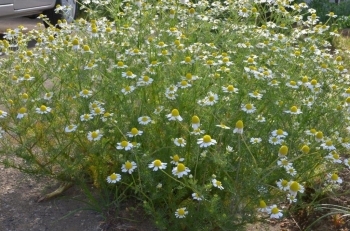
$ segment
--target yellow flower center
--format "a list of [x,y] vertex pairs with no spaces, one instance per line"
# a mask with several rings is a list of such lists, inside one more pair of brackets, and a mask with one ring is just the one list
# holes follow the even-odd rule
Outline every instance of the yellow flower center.
[[234,86],[233,85],[229,85],[228,87],[227,85],[227,89],[226,87],[227,91],[233,92],[231,91],[234,91]]
[[317,140],[318,139],[322,139],[323,137],[323,133],[321,132],[317,132],[316,135]]
[[88,95],[89,93],[90,92],[86,89],[85,88],[82,92],[83,95]]
[[310,83],[312,84],[310,85],[316,85],[317,84],[317,80],[313,79],[313,81],[312,79]]
[[221,181],[216,181],[216,185],[219,187],[223,185],[222,184]]
[[94,110],[94,111],[96,114],[100,114],[101,113],[101,109],[98,107],[97,106]]
[[178,214],[181,216],[185,215],[185,210],[181,208],[181,209],[178,210]]
[[292,106],[290,109],[290,111],[293,113],[295,113],[299,110],[298,109],[296,106]]
[[117,66],[121,67],[125,65],[124,64],[122,61],[119,61],[117,64]]
[[276,207],[275,207],[271,209],[271,213],[274,214],[278,214],[279,213],[279,209]]
[[139,131],[138,130],[137,128],[132,128],[131,131],[132,135],[137,135]]
[[171,113],[171,115],[175,117],[179,116],[179,111],[177,109],[173,109]]
[[132,76],[134,74],[130,71],[127,71],[126,74],[128,76]]
[[288,181],[286,180],[282,180],[281,185],[284,187],[288,186]]
[[178,162],[180,159],[181,158],[177,155],[175,155],[172,157],[174,162]]
[[298,182],[294,181],[290,184],[290,190],[294,191],[292,192],[297,192],[300,188],[300,186]]
[[337,181],[339,177],[338,176],[336,173],[333,173],[331,177],[331,178],[333,181]]
[[183,86],[187,86],[188,85],[187,81],[183,80],[181,82],[182,87]]
[[45,112],[47,109],[47,107],[43,105],[40,107],[40,111]]
[[296,82],[294,81],[290,81],[290,85],[293,86],[297,85],[296,84]]
[[201,121],[200,120],[198,116],[193,116],[192,118],[192,122],[193,124],[197,124]]
[[181,172],[185,171],[186,168],[184,164],[179,163],[177,166],[177,172]]
[[21,108],[20,108],[18,112],[21,114],[23,114],[27,112],[27,109],[23,107]]
[[192,74],[191,73],[187,73],[186,76],[187,79],[190,80],[192,79]]
[[253,107],[253,105],[251,104],[246,104],[245,107],[247,110],[251,110]]
[[332,146],[333,142],[331,140],[327,140],[326,143],[327,146]]
[[242,129],[243,127],[243,121],[242,120],[238,120],[236,123],[236,128],[238,129]]
[[128,146],[129,142],[127,141],[122,141],[121,144],[121,146],[125,148],[126,147]]
[[131,162],[127,161],[126,163],[125,161],[125,168],[128,170],[132,169],[133,166]]
[[260,200],[259,205],[260,208],[266,208],[267,206],[265,202],[266,201]]
[[203,142],[206,143],[210,143],[211,141],[211,136],[207,135],[206,134],[203,138]]
[[99,133],[95,131],[91,133],[91,137],[94,139],[98,137],[99,134],[97,134]]
[[288,151],[288,147],[284,145],[280,147],[282,148],[279,149],[279,154],[282,155],[287,155]]
[[334,152],[332,155],[335,160],[338,160],[340,157],[338,153]]
[[189,63],[190,61],[191,63],[191,57],[186,57],[185,60],[185,62]]
[[164,46],[166,44],[163,42],[159,42],[158,45],[160,46]]
[[110,179],[114,181],[115,180],[117,179],[117,175],[114,173],[110,175]]
[[148,77],[150,76],[143,76],[143,81],[148,82],[150,78]]
[[162,163],[161,161],[157,159],[158,160],[156,160],[153,162],[154,166],[159,167],[163,164]]
[[280,136],[281,135],[283,135],[284,131],[282,129],[278,129],[276,133],[276,134]]
[[301,150],[304,154],[308,154],[310,150],[309,146],[305,145],[301,148]]

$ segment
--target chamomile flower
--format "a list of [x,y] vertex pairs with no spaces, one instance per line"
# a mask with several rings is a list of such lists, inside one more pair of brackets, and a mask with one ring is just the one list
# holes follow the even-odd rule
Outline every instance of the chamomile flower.
[[225,189],[224,188],[222,185],[221,181],[215,180],[217,179],[212,179],[212,182],[213,186],[219,188],[221,190]]
[[334,163],[342,163],[342,159],[341,161],[339,154],[335,151],[332,151],[332,152],[328,154],[325,158],[333,162]]
[[97,141],[101,139],[103,135],[101,131],[100,133],[100,130],[94,130],[96,131],[92,131],[88,132],[88,133],[87,137],[89,141]]
[[[184,208],[180,208],[176,210],[175,214],[176,218],[185,218],[188,213],[188,210],[187,212],[186,207],[182,207]],[[184,2],[183,4],[185,4]]]
[[191,125],[193,129],[198,129],[200,125],[200,120],[198,116],[193,116],[191,120],[192,124]]
[[53,96],[53,92],[49,92],[45,93],[43,98],[45,99],[43,100],[50,100]]
[[106,180],[107,180],[108,183],[115,183],[121,180],[121,176],[120,174],[112,173],[112,174],[108,176]]
[[233,133],[242,134],[243,134],[243,131],[244,125],[242,120],[238,120],[236,123],[235,128],[233,131]]
[[297,82],[293,81],[289,81],[291,82],[286,83],[286,87],[287,86],[294,89],[298,89],[299,88],[299,84],[298,86]]
[[141,131],[136,128],[132,128],[130,132],[127,132],[126,136],[127,135],[129,137],[134,137],[139,136],[143,134],[143,131]]
[[270,209],[269,208],[266,204],[264,200],[260,200],[259,202],[259,206],[257,210],[260,212],[267,213],[269,213]]
[[201,148],[205,148],[210,146],[213,145],[214,145],[218,142],[214,139],[212,139],[210,135],[204,135],[203,138],[201,138],[197,140],[197,144],[199,144]]
[[129,79],[133,79],[137,77],[134,73],[133,75],[133,72],[129,71],[125,72],[122,72],[122,77]]
[[198,200],[199,201],[203,200],[203,196],[199,195],[199,193],[192,193],[192,197],[194,200]]
[[260,138],[256,138],[252,137],[250,140],[250,141],[252,144],[256,144],[261,143],[262,139]]
[[188,175],[188,174],[190,171],[190,169],[183,164],[182,163],[178,163],[177,166],[175,166],[172,170],[172,174],[178,177],[179,178],[184,177],[182,176]]
[[293,106],[290,108],[291,109],[283,112],[294,115],[301,114],[302,113],[300,109],[295,106]]
[[283,129],[276,129],[278,130],[274,130],[271,134],[272,134],[272,136],[283,139],[284,138],[289,134],[287,132],[282,130]]
[[149,163],[148,167],[153,169],[153,171],[158,171],[158,169],[166,169],[167,165],[167,163],[163,163],[158,159],[154,160],[150,165]]
[[269,138],[269,143],[275,145],[281,144],[283,141],[282,139],[277,137],[272,136],[270,137]]
[[253,98],[255,98],[259,100],[261,99],[263,95],[257,91],[255,91],[250,93],[249,92],[249,96]]
[[183,120],[179,113],[179,111],[177,109],[173,109],[170,114],[169,113],[166,117],[171,121],[177,121],[175,120],[180,121],[181,121]]
[[77,125],[73,124],[69,125],[65,127],[65,132],[68,133],[73,132],[77,129]]
[[321,144],[321,147],[325,150],[329,150],[331,151],[336,149],[331,140],[325,140],[327,141],[323,141],[325,142]]
[[340,184],[344,181],[337,175],[339,174],[334,173],[331,173],[327,174],[328,181],[331,183],[336,184]]
[[175,165],[178,165],[180,163],[178,162],[184,161],[184,158],[180,158],[176,153],[176,155],[169,157],[171,158],[171,162],[169,162]]
[[42,105],[38,108],[36,108],[36,113],[41,114],[49,114],[47,113],[51,112],[51,108],[44,105]]
[[92,119],[93,119],[93,118],[92,114],[84,114],[80,116],[80,120],[83,121],[88,121]]
[[127,151],[132,149],[133,147],[132,143],[128,142],[130,141],[123,140],[125,141],[121,141],[120,143],[117,143],[116,149],[121,150],[125,150]]
[[129,172],[127,173],[132,174],[133,171],[137,168],[137,164],[133,161],[132,162],[128,161],[126,161],[122,166],[121,170],[123,171],[121,172]]
[[257,121],[261,123],[266,122],[265,116],[264,118],[262,115],[258,115],[256,118]]
[[250,104],[242,104],[241,107],[242,110],[249,114],[252,113],[254,113],[256,111],[256,107],[252,104],[248,103]]
[[0,110],[0,118],[4,118],[7,117],[8,113],[2,110]]
[[290,186],[289,187],[289,183],[288,181],[284,179],[280,179],[280,180],[276,182],[277,185],[279,189],[284,191],[288,191]]
[[93,91],[85,89],[81,91],[80,90],[79,96],[81,96],[83,98],[88,98],[92,96],[93,92]]
[[292,167],[293,164],[290,162],[289,162],[287,158],[281,158],[281,159],[277,161],[277,165],[285,168]]
[[153,79],[148,76],[145,75],[143,76],[138,79],[137,86],[146,86],[150,85],[153,81]]
[[174,141],[174,143],[176,146],[185,147],[186,143],[186,140],[182,138],[175,138]]
[[217,103],[219,98],[218,95],[212,92],[209,92],[207,96],[205,97],[203,101],[204,105],[209,106],[211,106]]
[[25,115],[26,117],[27,113],[27,109],[24,107],[22,107],[18,110],[17,117],[15,118],[20,119],[24,118]]
[[227,85],[229,86],[224,86],[222,87],[222,91],[226,93],[238,93],[238,89],[236,88],[232,85]]
[[302,185],[295,181],[291,181],[290,183],[289,181],[289,192],[291,195],[296,196],[298,192],[303,193],[304,191],[304,187]]
[[144,125],[146,125],[152,122],[151,118],[148,116],[142,116],[138,118],[138,120],[139,124]]
[[230,129],[230,127],[226,126],[226,125],[221,123],[221,124],[215,126],[218,127],[219,127],[223,129]]
[[282,217],[283,217],[283,215],[281,210],[277,208],[277,205],[272,205],[270,208],[270,218],[273,218],[278,219]]
[[131,85],[132,86],[127,86],[123,88],[122,88],[121,92],[125,95],[129,94],[135,90],[136,88],[135,87]]
[[163,111],[164,107],[165,106],[157,106],[153,113],[157,115],[158,115]]
[[201,130],[200,128],[196,128],[198,129],[194,129],[192,132],[191,130],[191,134],[196,135],[201,135],[205,133],[205,130]]
[[284,158],[285,158],[288,153],[288,147],[286,145],[282,145],[279,150],[278,156]]
[[294,167],[286,167],[285,169],[288,174],[292,176],[294,176],[298,173],[297,172]]
[[287,196],[287,200],[288,200],[290,204],[294,202],[294,203],[297,202],[297,199],[295,195],[288,194]]

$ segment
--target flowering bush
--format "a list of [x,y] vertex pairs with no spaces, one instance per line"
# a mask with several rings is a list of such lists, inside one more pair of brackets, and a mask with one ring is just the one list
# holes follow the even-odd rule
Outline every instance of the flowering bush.
[[[343,52],[339,50],[331,51],[327,39],[339,35],[326,24],[319,24],[317,15],[303,3],[290,5],[288,1],[272,1],[260,9],[259,1],[236,1],[216,2],[198,1],[194,2],[182,1],[136,1],[112,2],[109,9],[113,9],[114,20],[99,18],[88,21],[81,19],[71,24],[59,21],[59,30],[52,27],[45,30],[41,27],[23,35],[23,27],[8,32],[0,45],[7,58],[0,59],[2,86],[0,119],[1,127],[2,163],[30,173],[48,175],[65,182],[92,183],[105,195],[106,205],[112,205],[125,198],[136,197],[142,202],[146,212],[153,216],[156,224],[160,229],[189,230],[237,229],[248,222],[252,222],[259,216],[263,218],[280,218],[287,212],[285,204],[299,203],[306,187],[312,188],[321,193],[343,183],[337,171],[350,163],[344,154],[350,148],[348,111],[350,102],[349,76],[343,62]],[[262,22],[258,16],[262,9],[272,13],[274,21]],[[26,44],[31,39],[38,41],[33,49],[27,51]],[[306,21],[299,13],[307,9]]]

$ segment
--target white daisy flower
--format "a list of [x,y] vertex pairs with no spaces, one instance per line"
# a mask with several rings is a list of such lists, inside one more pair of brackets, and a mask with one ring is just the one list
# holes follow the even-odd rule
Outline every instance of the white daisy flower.
[[273,218],[278,219],[282,217],[283,217],[282,211],[277,208],[277,205],[272,205],[270,208],[270,218]]
[[75,131],[77,129],[77,125],[71,124],[73,125],[69,125],[65,127],[65,132],[68,133]]
[[153,171],[158,171],[158,169],[166,169],[167,165],[167,163],[163,163],[158,159],[156,159],[156,160],[152,162],[152,163],[148,165],[149,168],[153,168]]
[[150,123],[151,122],[152,122],[151,118],[148,116],[142,116],[138,118],[138,120],[139,124],[144,125],[146,125]]
[[197,144],[199,144],[201,148],[210,147],[208,146],[214,145],[218,142],[216,140],[211,138],[212,137],[208,135],[204,135],[203,138],[201,138],[197,140]]
[[212,182],[213,186],[219,188],[221,190],[225,189],[224,188],[222,185],[221,181],[215,180],[217,179],[212,179]]
[[88,133],[87,137],[89,141],[97,141],[101,139],[103,135],[100,131],[101,130],[94,130],[96,131],[92,131],[88,132]]
[[170,114],[169,113],[166,117],[171,121],[175,121],[176,120],[181,121],[183,120],[179,113],[180,112],[176,109],[173,109]]
[[188,175],[188,174],[190,171],[190,169],[183,164],[182,163],[178,163],[176,167],[173,168],[172,173],[174,175],[178,177],[179,178],[184,177],[182,176]]
[[174,141],[174,143],[176,146],[185,147],[186,143],[186,140],[182,138],[175,138]]
[[132,143],[131,143],[128,141],[124,141],[126,140],[122,141],[119,143],[117,143],[116,149],[120,150],[124,150],[123,149],[127,151],[132,149],[133,147]]
[[36,113],[41,114],[46,114],[50,112],[51,112],[51,108],[44,105],[42,105],[38,108],[36,108]]
[[185,218],[188,213],[188,210],[187,212],[186,207],[182,207],[184,208],[180,208],[176,210],[175,214],[176,218]]
[[108,176],[106,180],[107,180],[108,183],[115,183],[121,180],[121,176],[120,174],[112,173],[112,174]]
[[133,174],[132,173],[137,167],[136,163],[134,161],[130,162],[131,161],[126,161],[122,166],[121,170],[123,171],[121,172],[128,172],[129,174]]

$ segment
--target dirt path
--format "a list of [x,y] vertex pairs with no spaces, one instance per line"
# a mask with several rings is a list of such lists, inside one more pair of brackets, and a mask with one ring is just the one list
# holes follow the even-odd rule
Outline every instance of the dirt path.
[[63,196],[48,201],[37,203],[38,198],[45,193],[53,191],[58,185],[54,182],[42,179],[37,179],[29,176],[14,169],[5,168],[0,164],[0,230],[5,231],[43,231],[47,230],[54,231],[102,231],[103,219],[97,212],[84,210],[77,212],[66,217],[64,216],[77,209],[86,207],[87,206],[75,199],[81,199],[82,197],[77,191],[72,188],[65,192]]

